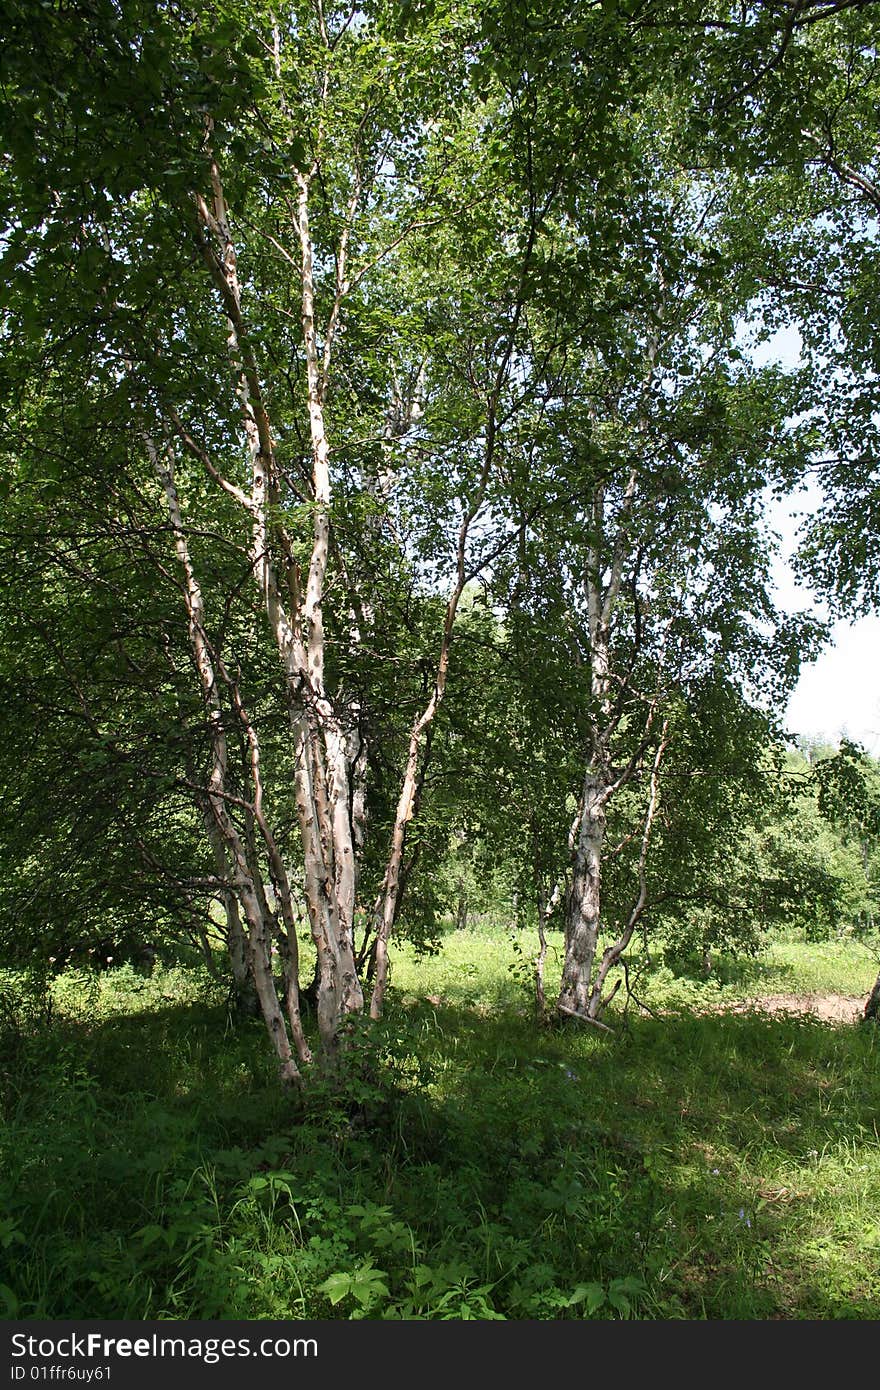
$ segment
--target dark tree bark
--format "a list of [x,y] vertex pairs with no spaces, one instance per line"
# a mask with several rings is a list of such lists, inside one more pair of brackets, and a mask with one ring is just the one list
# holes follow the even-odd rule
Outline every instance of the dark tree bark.
[[880,1022],[880,975],[879,973],[865,1007],[864,1014],[865,1021],[869,1021]]

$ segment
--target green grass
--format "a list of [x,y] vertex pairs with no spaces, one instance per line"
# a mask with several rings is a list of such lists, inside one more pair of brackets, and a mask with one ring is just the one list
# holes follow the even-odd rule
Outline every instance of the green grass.
[[[780,939],[768,941],[759,958],[716,956],[708,979],[696,961],[689,972],[679,962],[669,965],[663,948],[652,948],[650,963],[636,946],[629,954],[631,985],[638,1000],[654,1010],[728,1005],[765,995],[827,993],[866,998],[880,967],[877,950],[856,939],[816,942]],[[479,931],[449,932],[438,956],[419,959],[404,945],[395,950],[391,979],[406,1003],[433,996],[483,1012],[507,1008],[529,1011],[535,938],[529,931],[489,927]],[[547,996],[551,999],[559,983],[562,960],[561,935],[551,933],[545,971]],[[620,992],[607,1019],[612,1023],[621,1016],[625,992]],[[629,1013],[639,1007],[631,1001]]]
[[722,968],[728,972],[731,987],[746,997],[758,993],[794,992],[799,993],[828,992],[856,996],[867,996],[880,968],[876,950],[857,940],[847,938],[842,940],[816,943],[783,940],[770,943],[760,958],[723,963]]
[[422,960],[397,952],[387,1021],[365,1040],[363,1065],[343,1090],[316,1084],[304,1104],[278,1090],[261,1025],[231,1026],[221,993],[199,970],[159,970],[149,981],[124,968],[99,977],[73,973],[56,984],[51,1018],[9,978],[0,1081],[5,1110],[0,1145],[0,1294],[9,1317],[419,1317],[880,1318],[880,1028],[859,1025],[832,1027],[807,1018],[700,1012],[701,1004],[765,993],[867,993],[876,972],[875,960],[855,943],[775,943],[755,962],[720,961],[708,984],[660,968],[638,986],[655,1016],[617,1010],[611,1039],[575,1024],[536,1026],[523,982],[531,940],[490,930],[447,936],[440,956]]

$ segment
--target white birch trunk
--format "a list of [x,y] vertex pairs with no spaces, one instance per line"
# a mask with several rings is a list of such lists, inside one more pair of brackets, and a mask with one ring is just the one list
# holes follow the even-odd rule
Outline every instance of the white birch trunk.
[[[611,714],[609,641],[612,620],[622,578],[623,556],[621,545],[616,546],[607,590],[602,588],[600,540],[603,532],[605,505],[604,487],[598,487],[592,505],[595,544],[588,554],[585,581],[590,638],[591,694],[596,708],[592,732],[592,752],[585,774],[576,821],[572,829],[571,879],[565,901],[565,952],[558,1006],[561,1013],[588,1016],[592,991],[592,973],[601,922],[601,872],[607,820],[607,804],[613,792],[612,779],[607,766],[606,741],[609,735]],[[633,472],[624,499],[624,518],[634,496],[635,476]]]
[[647,904],[648,898],[647,873],[647,859],[660,792],[659,779],[660,768],[669,740],[669,721],[664,721],[659,743],[655,755],[650,779],[648,800],[643,827],[637,871],[638,891],[622,931],[617,939],[605,949],[597,972],[588,1007],[588,1015],[594,1019],[602,1004],[602,992],[609,973],[618,962],[629,945]]
[[192,564],[180,510],[170,452],[162,462],[151,440],[146,439],[147,449],[163,487],[177,553],[184,575],[184,589],[189,622],[190,641],[203,692],[212,751],[212,765],[207,791],[208,806],[216,827],[217,838],[231,867],[235,890],[248,924],[248,961],[264,1021],[279,1062],[282,1079],[299,1084],[301,1079],[279,1005],[271,969],[271,941],[261,889],[254,881],[245,847],[229,814],[226,799],[227,741],[214,667],[205,634],[203,596]]
[[310,841],[315,862],[310,880],[320,895],[314,900],[314,919],[323,918],[316,938],[321,966],[318,995],[318,1016],[325,1048],[330,1049],[346,1016],[363,1011],[364,999],[354,960],[355,854],[350,813],[350,784],[345,732],[326,695],[324,680],[325,658],[323,603],[330,544],[330,487],[329,448],[323,406],[330,341],[328,337],[323,360],[319,353],[315,317],[313,256],[309,220],[309,179],[300,173],[297,225],[300,241],[302,284],[302,316],[306,361],[314,504],[313,543],[303,608],[309,688],[313,702],[306,709],[312,716],[306,748],[312,759],[311,785],[321,833]]
[[464,588],[464,548],[470,523],[477,508],[473,506],[465,518],[460,532],[458,578],[448,602],[434,688],[427,705],[413,726],[410,736],[406,767],[397,806],[389,856],[382,888],[374,910],[375,926],[375,973],[370,1008],[370,1018],[381,1019],[388,979],[388,944],[397,915],[401,891],[401,876],[408,824],[414,813],[418,783],[419,761],[423,735],[432,723],[445,694],[452,636],[458,604]]
[[[593,540],[588,550],[584,580],[590,642],[591,693],[595,712],[592,723],[592,749],[585,776],[578,814],[572,833],[572,879],[566,899],[565,957],[558,1009],[565,1014],[573,1012],[594,1019],[601,1001],[601,982],[597,990],[591,980],[601,921],[601,872],[609,802],[616,791],[636,773],[643,749],[634,755],[623,775],[612,777],[610,769],[610,743],[620,716],[612,697],[611,645],[613,625],[631,541],[629,530],[639,482],[638,470],[631,467],[610,529],[605,483],[600,483],[593,493],[589,517]],[[659,346],[656,337],[647,343],[645,376],[642,389],[643,422]],[[654,715],[653,702],[645,726],[646,740]]]
[[352,935],[355,885],[354,852],[349,811],[349,772],[345,751],[345,735],[324,687],[325,648],[323,606],[330,539],[330,496],[329,447],[323,415],[324,368],[319,357],[315,321],[312,250],[308,218],[309,179],[301,175],[297,225],[301,248],[302,314],[308,378],[308,410],[312,450],[314,513],[312,550],[304,594],[294,580],[293,610],[286,612],[272,558],[273,536],[287,552],[290,544],[277,525],[270,527],[268,507],[277,499],[277,473],[271,427],[262,394],[256,360],[245,329],[235,251],[222,184],[216,162],[211,165],[213,208],[197,194],[196,203],[202,223],[219,247],[219,253],[203,238],[202,251],[228,312],[230,354],[238,367],[237,385],[252,468],[251,498],[241,498],[251,514],[253,567],[287,680],[293,733],[295,793],[303,849],[307,911],[319,962],[318,1021],[324,1053],[333,1054],[344,1017],[363,1010],[363,995],[355,967]]
[[558,1006],[561,1012],[588,1015],[592,990],[592,973],[599,933],[601,906],[601,869],[606,830],[606,811],[609,783],[598,769],[590,767],[585,775],[572,863],[572,875],[566,899],[565,954]]
[[217,876],[225,885],[223,892],[223,903],[226,919],[226,937],[233,979],[233,985],[236,1007],[244,1013],[249,1014],[255,1011],[257,1002],[248,966],[247,938],[242,924],[238,899],[230,881],[230,868],[223,840],[210,807],[204,809],[205,827],[214,857]]

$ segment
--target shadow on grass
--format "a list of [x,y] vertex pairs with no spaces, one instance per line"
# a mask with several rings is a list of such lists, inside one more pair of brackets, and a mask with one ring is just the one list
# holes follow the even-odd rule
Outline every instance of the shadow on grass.
[[775,990],[787,987],[794,991],[798,989],[798,971],[794,964],[776,959],[766,960],[745,956],[736,957],[720,956],[713,963],[711,972],[707,974],[701,962],[696,959],[685,961],[675,959],[673,963],[674,973],[679,977],[704,985],[709,981],[718,985],[724,990],[759,990],[763,986],[771,986]]
[[[261,1025],[230,1029],[223,1010],[181,1005],[95,1023],[63,1023],[33,1041],[27,1085],[22,1078],[1,1139],[7,1240],[1,1277],[22,1316],[182,1317],[423,1316],[580,1317],[602,1296],[596,1315],[739,1318],[880,1316],[876,1214],[880,1200],[878,1029],[834,1028],[808,1019],[733,1015],[636,1019],[613,1041],[587,1034],[576,1024],[545,1030],[510,1010],[487,1017],[462,1004],[397,1000],[344,1088],[316,1085],[303,1104],[278,1090]],[[338,1274],[351,1288],[333,1305],[322,1286]]]

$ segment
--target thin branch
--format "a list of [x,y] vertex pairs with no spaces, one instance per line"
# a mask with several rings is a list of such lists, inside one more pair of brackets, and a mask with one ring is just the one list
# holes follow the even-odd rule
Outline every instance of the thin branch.
[[171,407],[166,412],[175,431],[187,449],[204,467],[215,482],[249,512],[253,512],[254,506],[252,498],[240,488],[224,477],[214,465],[207,452],[192,436],[182,423],[175,409]]
[[563,1014],[574,1018],[597,1029],[612,1035],[615,1035],[615,1030],[609,1026],[594,1018],[588,1016],[579,1011],[557,1002],[557,1011]]

